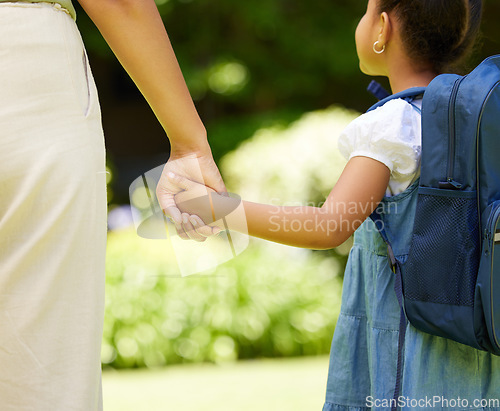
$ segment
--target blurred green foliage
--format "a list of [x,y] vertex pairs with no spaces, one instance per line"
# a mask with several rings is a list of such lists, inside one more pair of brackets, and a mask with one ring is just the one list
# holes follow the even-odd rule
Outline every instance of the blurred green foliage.
[[[366,9],[366,1],[336,0],[332,1],[268,0],[254,0],[248,3],[229,0],[155,0],[165,24],[192,95],[209,120],[220,114],[247,113],[283,107],[294,107],[306,111],[336,103],[342,103],[350,108],[360,96],[366,102],[370,97],[363,98],[364,89],[369,80],[359,72],[353,32]],[[492,17],[500,10],[497,0],[484,0],[483,41],[476,54],[476,60],[489,53],[498,52],[498,26]],[[88,49],[92,53],[111,58],[111,51],[83,11],[79,8],[78,23]],[[362,84],[355,84],[363,79]]]
[[[239,2],[232,0],[156,0],[158,6],[193,97],[210,118],[221,110],[226,114],[244,111],[256,111],[293,105],[305,108],[318,105],[317,98],[325,95],[329,80],[342,77],[343,81],[357,71],[357,60],[353,37],[354,29],[366,6],[363,2],[354,2],[347,0],[305,2],[296,0],[255,0],[251,2]],[[82,11],[78,15],[78,23],[90,52],[111,58],[111,52]]]
[[[174,363],[207,361],[217,362],[248,358],[328,354],[340,303],[342,276],[350,243],[336,250],[318,252],[293,248],[253,239],[243,253],[209,273],[181,278],[172,255],[168,253],[168,240],[147,240],[138,237],[134,230],[110,232],[108,237],[106,309],[102,358],[104,364],[114,367],[151,367]],[[222,160],[221,169],[227,178],[228,188],[248,199],[276,204],[321,204],[340,174],[345,163],[336,149],[338,134],[356,113],[333,107],[326,110],[307,114],[289,127],[276,127],[259,130],[256,135]],[[279,153],[278,160],[273,161],[274,153]]]
[[180,278],[174,262],[165,258],[166,241],[151,241],[138,239],[134,231],[110,232],[108,243],[106,309],[102,355],[103,364],[117,368],[134,367],[151,367],[184,362],[224,362],[243,358],[272,357],[324,354],[329,352],[332,334],[340,303],[341,277],[337,275],[342,268],[336,260],[304,251],[270,247],[264,242],[253,242],[245,252],[233,260],[217,268],[216,273]]
[[307,113],[288,126],[275,125],[258,130],[252,138],[244,142],[235,150],[229,153],[221,160],[220,165],[228,190],[233,191],[248,200],[276,204],[304,204],[318,206],[324,201],[338,179],[346,163],[337,148],[337,138],[343,130],[360,113],[333,106],[328,109]]
[[[361,111],[365,110],[376,100],[365,91],[370,79],[359,71],[354,39],[355,28],[366,8],[367,1],[337,0],[328,1],[272,0],[237,1],[233,0],[155,0],[170,37],[191,93],[207,129],[214,156],[217,160],[253,134],[257,129],[274,123],[288,124],[298,118],[301,113],[339,104]],[[142,98],[121,68],[97,30],[82,10],[78,8],[78,23],[94,68],[101,97],[109,153],[126,151],[129,146],[131,155],[137,153],[137,135],[148,134],[149,140],[141,139],[141,151],[148,152],[142,146],[151,145],[150,154],[167,150],[162,128],[148,126],[156,121],[151,114],[147,121],[137,122],[137,117],[146,117],[148,111],[138,109]],[[499,53],[500,28],[496,18],[500,12],[500,3],[496,0],[484,0],[483,37],[472,63],[476,63],[487,55]],[[386,79],[378,79],[387,88]],[[129,107],[135,101],[133,110]]]

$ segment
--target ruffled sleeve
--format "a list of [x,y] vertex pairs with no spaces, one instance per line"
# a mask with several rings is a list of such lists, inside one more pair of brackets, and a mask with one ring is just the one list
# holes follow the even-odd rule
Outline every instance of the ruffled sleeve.
[[395,99],[374,110],[362,115],[349,124],[339,137],[338,146],[341,153],[347,160],[357,156],[362,156],[372,158],[386,165],[391,173],[390,185],[397,186],[403,186],[400,191],[407,187],[419,172],[421,149],[421,117],[417,110],[409,103],[401,99]]

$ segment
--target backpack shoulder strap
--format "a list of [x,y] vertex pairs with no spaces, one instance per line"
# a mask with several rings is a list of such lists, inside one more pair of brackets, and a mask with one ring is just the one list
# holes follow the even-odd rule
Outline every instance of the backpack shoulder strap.
[[420,96],[423,96],[426,89],[425,87],[414,87],[389,96],[381,100],[370,107],[367,112],[371,111],[383,105],[389,101],[395,99],[401,98],[410,102]]
[[[371,106],[367,111],[368,112],[380,107],[389,101],[400,98],[406,100],[413,106],[415,110],[421,113],[421,109],[411,102],[419,97],[423,96],[426,89],[425,87],[414,87],[395,94],[389,96],[381,100],[377,103]],[[385,232],[384,228],[385,224],[383,222],[381,217],[376,210],[369,216],[374,222],[377,228],[377,229],[388,246],[388,253],[391,261],[391,267],[394,271],[395,258],[393,256],[392,249],[388,238]]]
[[367,91],[374,95],[377,99],[377,100],[381,100],[391,95],[390,94],[381,84],[374,80],[372,80],[368,86]]
[[[390,266],[395,276],[394,288],[398,302],[400,306],[400,318],[398,344],[396,380],[391,411],[397,411],[397,402],[400,394],[403,360],[403,349],[405,338],[407,323],[406,313],[405,313],[403,300],[402,275],[399,261],[395,257],[390,242],[384,229],[384,224],[380,215],[375,211],[370,216],[387,246],[387,250]],[[420,113],[420,109],[411,102],[419,97],[424,95],[425,87],[414,87],[387,97],[381,100],[368,109],[367,112],[380,107],[391,100],[400,98],[405,100],[411,104]]]

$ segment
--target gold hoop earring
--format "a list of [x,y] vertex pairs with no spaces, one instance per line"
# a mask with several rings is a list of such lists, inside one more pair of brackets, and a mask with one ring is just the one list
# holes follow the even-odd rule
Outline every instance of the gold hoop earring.
[[377,50],[376,47],[379,43],[378,39],[373,45],[373,51],[377,54],[382,54],[385,50],[385,45],[383,45],[381,50]]

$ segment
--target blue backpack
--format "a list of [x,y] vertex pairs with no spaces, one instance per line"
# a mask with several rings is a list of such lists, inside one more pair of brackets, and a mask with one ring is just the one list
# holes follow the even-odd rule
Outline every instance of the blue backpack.
[[421,169],[415,218],[409,253],[405,261],[398,261],[394,256],[379,216],[376,212],[371,216],[388,246],[388,252],[395,275],[395,290],[402,309],[398,361],[397,392],[401,370],[401,352],[407,320],[419,330],[456,341],[500,356],[500,55],[488,58],[468,75],[443,74],[435,78],[427,88],[414,88],[388,97],[373,106],[371,110],[394,98],[411,99],[423,94],[422,109],[422,146]]

